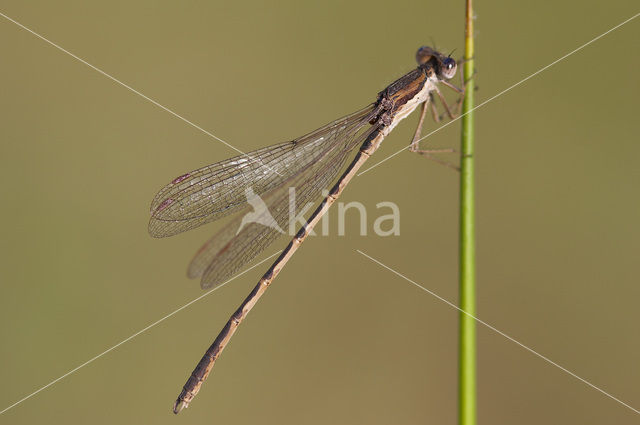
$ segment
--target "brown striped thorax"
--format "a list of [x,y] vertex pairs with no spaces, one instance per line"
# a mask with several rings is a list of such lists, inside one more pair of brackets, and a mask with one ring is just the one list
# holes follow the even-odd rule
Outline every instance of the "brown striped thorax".
[[416,52],[416,60],[419,66],[392,83],[378,94],[378,99],[376,103],[377,112],[370,124],[381,123],[392,128],[400,121],[410,114],[420,104],[426,101],[430,92],[437,91],[437,82],[449,80],[455,76],[457,69],[457,63],[453,58],[444,55],[430,47],[423,46]]

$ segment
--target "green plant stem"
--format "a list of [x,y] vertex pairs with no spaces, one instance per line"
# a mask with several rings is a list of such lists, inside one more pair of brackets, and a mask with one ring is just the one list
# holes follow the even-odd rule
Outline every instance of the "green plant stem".
[[466,88],[462,111],[461,159],[460,166],[460,263],[459,302],[460,306],[459,339],[459,425],[475,425],[477,417],[476,372],[476,326],[474,317],[476,313],[475,288],[475,223],[474,184],[474,147],[473,114],[474,82],[471,78],[474,70],[473,15],[472,0],[466,0],[465,39],[465,61],[463,67],[463,77],[466,82]]

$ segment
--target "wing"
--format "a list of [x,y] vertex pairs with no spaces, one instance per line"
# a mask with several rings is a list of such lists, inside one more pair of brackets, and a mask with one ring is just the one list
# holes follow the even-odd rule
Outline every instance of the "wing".
[[[288,233],[290,223],[296,220],[298,212],[308,204],[316,200],[324,189],[328,189],[342,168],[352,149],[362,143],[375,128],[371,127],[364,131],[357,132],[360,128],[338,132],[333,136],[337,140],[327,139],[327,148],[320,159],[305,169],[287,179],[281,186],[261,196],[265,209],[246,208],[241,215],[229,223],[205,244],[194,257],[188,269],[188,275],[192,278],[202,276],[201,285],[203,289],[219,285],[238,271],[244,265],[258,255],[284,233]],[[252,219],[247,223],[247,216]]]
[[267,193],[281,186],[289,179],[326,157],[329,140],[333,141],[332,149],[338,146],[337,140],[344,139],[344,135],[361,128],[373,118],[373,104],[365,108],[328,124],[306,135],[294,140],[263,148],[192,171],[176,178],[158,192],[151,204],[151,216],[148,228],[152,237],[163,237],[177,234],[216,220],[243,208],[247,202],[245,191],[250,186],[255,194],[260,195]]

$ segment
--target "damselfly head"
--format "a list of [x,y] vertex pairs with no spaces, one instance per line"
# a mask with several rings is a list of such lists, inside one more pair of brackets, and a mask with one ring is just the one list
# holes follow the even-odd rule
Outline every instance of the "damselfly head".
[[450,80],[456,74],[457,68],[457,64],[455,60],[449,56],[445,56],[431,47],[423,46],[418,49],[416,56],[416,60],[418,64],[428,70],[434,68],[438,78]]

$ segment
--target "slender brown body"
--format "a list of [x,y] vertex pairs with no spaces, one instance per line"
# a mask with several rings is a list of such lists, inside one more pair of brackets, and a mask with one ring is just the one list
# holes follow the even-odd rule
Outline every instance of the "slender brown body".
[[177,413],[192,401],[210,372],[215,362],[230,340],[236,330],[288,261],[304,241],[314,227],[340,195],[346,186],[364,163],[379,147],[384,139],[403,118],[407,117],[418,105],[428,102],[431,91],[437,91],[436,84],[444,79],[450,79],[456,72],[456,62],[427,47],[423,47],[418,51],[417,58],[419,66],[391,84],[380,92],[367,120],[372,127],[355,157],[328,194],[276,260],[259,281],[255,287],[231,317],[191,374],[174,405],[174,412]]

